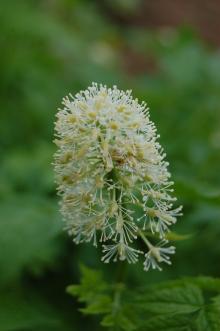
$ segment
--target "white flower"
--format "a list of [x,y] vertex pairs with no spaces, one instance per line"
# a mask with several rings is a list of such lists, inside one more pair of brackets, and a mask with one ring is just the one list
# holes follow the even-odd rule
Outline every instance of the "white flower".
[[119,241],[119,243],[111,245],[103,245],[103,252],[105,253],[101,260],[106,263],[110,263],[109,262],[113,257],[113,261],[116,262],[118,259],[122,261],[126,259],[127,259],[128,263],[136,263],[138,260],[138,255],[143,253],[142,252],[142,251],[137,250],[131,247],[130,247],[123,242],[121,244]]
[[[55,125],[56,135],[55,143],[58,147],[54,161],[58,192],[61,197],[61,211],[64,217],[65,227],[76,243],[92,241],[95,246],[99,242],[111,242],[103,245],[103,261],[109,262],[110,258],[124,260],[134,263],[138,260],[138,255],[142,252],[130,246],[138,236],[145,238],[142,230],[148,229],[153,233],[158,232],[162,239],[171,225],[176,222],[176,217],[180,215],[180,208],[172,209],[172,204],[175,199],[171,196],[173,183],[169,180],[170,175],[167,169],[168,163],[164,161],[165,155],[157,140],[156,129],[149,116],[145,103],[139,104],[137,99],[133,99],[129,90],[125,92],[118,90],[115,86],[111,89],[94,83],[88,89],[79,93],[74,98],[71,94],[63,99],[63,108],[58,111]],[[165,248],[158,248],[162,260],[155,258],[157,262],[168,261],[163,254],[167,252]],[[147,253],[146,260],[150,262],[155,255],[156,247]],[[146,262],[145,270],[150,264],[153,268],[156,263]],[[138,208],[140,217],[135,217]]]
[[161,247],[164,246],[168,241],[166,240],[164,240],[159,243],[157,247],[150,245],[148,253],[145,254],[145,258],[146,258],[144,262],[144,270],[147,271],[152,267],[152,269],[157,269],[161,271],[162,269],[159,265],[158,263],[164,262],[170,265],[171,263],[169,255],[175,254],[175,248],[174,246],[166,247]]

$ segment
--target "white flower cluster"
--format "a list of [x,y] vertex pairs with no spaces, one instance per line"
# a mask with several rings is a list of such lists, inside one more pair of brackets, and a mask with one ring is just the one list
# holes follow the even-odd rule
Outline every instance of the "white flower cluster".
[[[176,222],[176,217],[180,215],[181,207],[172,210],[172,204],[175,199],[171,195],[173,183],[169,180],[170,175],[167,169],[168,163],[164,161],[165,154],[157,141],[156,128],[149,118],[149,114],[145,103],[139,104],[137,99],[133,99],[129,90],[125,92],[118,90],[116,86],[110,88],[94,83],[88,89],[73,96],[69,95],[63,99],[64,108],[59,110],[55,124],[56,136],[55,142],[58,147],[55,157],[55,166],[56,180],[61,201],[61,212],[64,217],[65,227],[76,243],[92,241],[96,247],[98,241],[103,243],[103,253],[102,261],[107,262],[127,259],[128,263],[135,263],[144,252],[131,246],[138,237],[142,238],[147,248],[143,269],[147,270],[151,267],[160,269],[159,263],[164,262],[170,264],[169,254],[173,254],[176,250],[173,246],[165,248],[164,244],[168,241],[164,238],[170,226]],[[154,234],[156,238],[160,238],[160,243],[155,246],[146,238],[149,233]]]

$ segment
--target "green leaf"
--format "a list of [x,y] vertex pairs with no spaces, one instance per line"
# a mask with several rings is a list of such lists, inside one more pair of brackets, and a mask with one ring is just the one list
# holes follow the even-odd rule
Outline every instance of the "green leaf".
[[125,287],[123,284],[119,283],[114,284],[114,285],[106,283],[103,279],[101,272],[94,270],[88,268],[84,266],[81,266],[81,270],[82,276],[80,285],[72,285],[67,287],[67,292],[74,296],[77,296],[79,301],[86,303],[86,307],[79,310],[86,315],[105,315],[101,320],[101,325],[105,327],[115,328],[115,330],[119,330],[132,331],[136,329],[136,326],[133,320],[135,316],[133,309],[130,304],[122,301],[123,294]]
[[120,311],[119,311],[116,315],[111,313],[106,315],[101,321],[101,325],[108,328],[118,330],[131,331],[136,330],[137,326],[133,320],[133,313],[134,312],[130,311],[129,312],[123,309]]
[[201,310],[197,319],[195,323],[195,330],[200,331],[206,330],[207,331],[219,331],[220,329],[220,296],[218,296],[211,299],[212,303],[208,305]]
[[82,275],[81,284],[68,287],[68,292],[78,297],[78,299],[86,304],[85,308],[81,309],[82,313],[88,315],[102,315],[101,320],[101,325],[111,330],[138,331],[153,331],[157,330],[170,331],[218,331],[220,323],[220,295],[215,295],[220,292],[220,279],[216,279],[209,277],[186,278],[140,288],[126,289],[124,285],[119,283],[113,285],[105,282],[100,272],[92,270],[88,268],[82,267]]
[[220,292],[220,278],[217,278],[205,276],[201,276],[197,277],[185,277],[180,279],[174,280],[168,282],[164,282],[152,285],[151,289],[161,289],[168,288],[172,289],[173,288],[187,286],[191,284],[191,285],[195,285],[204,291],[209,291],[214,293],[219,292]]
[[140,296],[139,301],[141,304],[144,311],[156,314],[185,314],[194,312],[199,310],[204,303],[204,298],[203,300],[202,292],[199,288],[194,285],[189,284],[181,287],[169,288],[165,288],[149,291],[151,292]]
[[80,302],[94,302],[94,297],[99,296],[105,292],[108,288],[107,284],[103,279],[102,273],[98,271],[94,270],[91,269],[85,266],[81,265],[80,268],[82,276],[80,285],[71,285],[67,287],[67,292],[72,295],[74,296],[78,296]]
[[214,279],[210,277],[199,277],[197,278],[190,278],[183,280],[172,281],[168,283],[162,283],[149,289],[147,293],[139,296],[137,301],[141,303],[140,307],[145,313],[146,320],[140,330],[153,331],[159,329],[167,331],[185,330],[200,331],[215,331],[219,330],[220,320],[220,296],[213,296],[213,293],[220,292],[219,283],[220,279]]
[[96,295],[98,296],[94,296],[94,300],[85,308],[80,309],[82,313],[86,314],[90,314],[93,315],[98,314],[109,313],[111,310],[111,306],[112,302],[111,298],[107,295]]
[[192,326],[191,328],[192,320],[194,317],[192,313],[190,314],[179,314],[163,315],[155,316],[147,320],[146,325],[144,322],[144,326],[138,328],[138,331],[154,331],[158,330],[169,331],[193,331]]

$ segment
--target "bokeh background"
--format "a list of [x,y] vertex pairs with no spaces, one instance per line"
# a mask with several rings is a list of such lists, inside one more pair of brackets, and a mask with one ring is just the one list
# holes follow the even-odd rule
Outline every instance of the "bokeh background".
[[64,291],[67,285],[78,282],[80,277],[79,268],[80,263],[103,271],[113,280],[117,263],[107,266],[100,263],[100,252],[89,245],[76,246],[62,229],[61,217],[59,213],[51,163],[55,149],[53,142],[53,129],[55,114],[63,96],[85,88],[93,81],[111,86],[115,84],[122,89],[132,89],[134,96],[147,102],[151,110],[151,118],[155,123],[161,136],[160,141],[166,151],[179,202],[184,205],[184,215],[173,229],[175,233],[172,238],[176,241],[177,251],[172,267],[165,267],[162,273],[155,271],[144,273],[140,264],[127,268],[126,280],[129,286],[188,276],[206,275],[220,277],[220,169],[220,20],[220,4],[218,0],[200,1],[99,0],[94,1],[78,0],[2,0],[0,6],[0,50],[1,94],[0,127],[1,136],[0,212],[0,331],[12,330],[21,331],[78,330],[88,326],[96,330],[96,324],[93,320],[83,318],[78,311],[79,305]]

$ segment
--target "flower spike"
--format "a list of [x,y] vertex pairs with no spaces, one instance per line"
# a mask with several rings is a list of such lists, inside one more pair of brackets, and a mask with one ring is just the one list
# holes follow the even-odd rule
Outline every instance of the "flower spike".
[[130,91],[121,91],[115,86],[111,88],[94,83],[88,89],[73,96],[71,94],[63,99],[63,108],[58,111],[55,126],[55,142],[58,147],[55,157],[54,165],[62,214],[64,218],[65,228],[77,244],[84,242],[92,242],[96,247],[101,241],[104,255],[102,259],[105,262],[120,260],[126,260],[130,263],[137,262],[139,255],[145,253],[133,246],[139,236],[145,241],[147,248],[145,255],[144,269],[147,270],[151,267],[160,269],[158,263],[163,262],[170,263],[168,254],[174,254],[174,246],[164,248],[160,244],[153,246],[146,237],[146,232],[161,238],[163,245],[166,233],[176,221],[177,216],[181,215],[181,207],[173,209],[172,205],[175,199],[172,195],[172,183],[167,168],[169,163],[164,160],[165,154],[158,141],[158,137],[155,126],[149,117],[149,112],[145,103],[139,104],[137,99],[133,99]]

